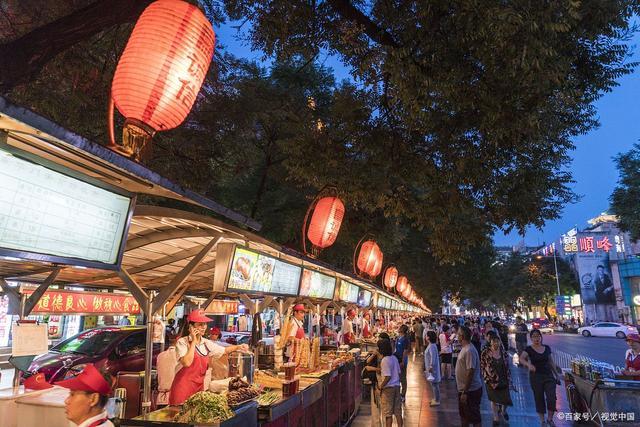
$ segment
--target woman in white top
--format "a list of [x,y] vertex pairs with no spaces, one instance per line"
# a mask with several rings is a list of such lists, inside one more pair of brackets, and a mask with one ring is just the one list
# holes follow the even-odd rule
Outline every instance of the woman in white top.
[[452,345],[451,336],[449,333],[449,327],[446,323],[442,327],[442,332],[439,336],[440,349],[441,370],[444,374],[444,380],[451,380],[452,378],[451,374],[452,352]]
[[440,360],[437,347],[437,337],[435,332],[430,330],[426,334],[428,346],[424,354],[424,364],[427,377],[428,379],[431,375],[432,379],[430,382],[434,396],[434,397],[430,402],[430,406],[436,406],[440,405],[440,387],[441,377]]

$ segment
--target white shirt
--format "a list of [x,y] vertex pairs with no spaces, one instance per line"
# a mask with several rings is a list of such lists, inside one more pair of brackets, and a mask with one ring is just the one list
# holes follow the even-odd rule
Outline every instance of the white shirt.
[[445,333],[440,333],[439,338],[441,349],[440,353],[443,354],[452,353],[451,339],[451,335],[447,340]]
[[[298,330],[298,329],[302,329],[304,333],[304,325],[302,321],[300,321],[294,317],[292,317],[292,325],[290,329],[288,337],[296,337]],[[285,351],[285,355],[288,357],[292,357],[293,345],[288,345]]]
[[342,334],[345,335],[349,333],[353,333],[353,323],[347,316],[344,321],[342,327]]
[[[93,417],[92,417],[77,425],[77,427],[86,427],[90,425],[92,423],[101,419],[105,419],[107,418],[107,414],[106,410],[101,413]],[[111,421],[107,420],[106,421],[98,425],[97,427],[114,427],[114,425]]]
[[179,364],[175,346],[170,346],[168,349],[160,353],[157,357],[157,371],[158,389],[159,393],[157,399],[157,404],[162,405],[168,404],[169,400],[169,392]]
[[381,380],[384,380],[384,377],[390,377],[389,382],[385,386],[385,388],[390,387],[400,386],[400,368],[398,360],[394,355],[384,357],[381,362]]
[[[225,352],[225,348],[208,339],[201,337],[200,342],[196,347],[195,351],[197,351],[200,355],[208,357],[220,358]],[[176,343],[175,352],[178,360],[187,354],[189,346],[189,337],[187,336],[179,339]],[[182,368],[182,364],[177,362],[176,372]]]

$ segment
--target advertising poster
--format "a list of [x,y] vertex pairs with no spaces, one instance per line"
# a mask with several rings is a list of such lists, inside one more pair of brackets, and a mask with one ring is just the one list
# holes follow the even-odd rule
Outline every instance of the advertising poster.
[[577,237],[578,245],[578,250],[576,254],[576,267],[580,284],[580,293],[585,312],[585,321],[617,321],[616,297],[610,265],[610,256],[614,256],[615,252],[611,251],[613,244],[609,241],[609,236],[603,233],[578,233]]
[[346,302],[357,303],[358,299],[359,287],[351,283],[344,281],[342,281],[341,287],[339,295],[339,299]]
[[304,269],[302,275],[300,295],[309,297],[327,299],[333,299],[336,282],[336,278],[312,270]]
[[269,256],[265,255],[243,248],[237,248],[232,263],[228,285],[228,289],[239,291],[250,291],[262,293],[270,293],[286,295],[297,295],[301,272],[301,268],[291,264],[286,263]]
[[366,307],[370,306],[372,293],[369,291],[364,289],[360,289],[358,293],[357,302],[358,305],[362,307]]

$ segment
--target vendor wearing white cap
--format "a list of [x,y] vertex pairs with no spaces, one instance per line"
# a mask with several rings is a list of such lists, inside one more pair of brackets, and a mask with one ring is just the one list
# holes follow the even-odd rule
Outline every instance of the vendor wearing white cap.
[[218,359],[224,355],[237,350],[248,351],[247,344],[224,347],[203,337],[207,329],[207,323],[213,320],[204,315],[203,310],[199,309],[191,312],[188,317],[188,335],[179,339],[176,344],[176,350],[178,361],[178,370],[172,384],[169,399],[169,405],[181,405],[187,399],[196,393],[203,390],[205,375],[212,362],[212,358]]

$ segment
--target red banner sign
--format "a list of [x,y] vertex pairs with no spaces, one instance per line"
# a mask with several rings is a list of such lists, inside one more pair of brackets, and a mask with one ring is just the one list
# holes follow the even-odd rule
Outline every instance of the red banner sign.
[[205,313],[212,314],[217,314],[221,315],[228,314],[238,314],[238,301],[226,300],[213,300],[205,310]]
[[[130,295],[125,295],[109,293],[89,292],[76,292],[60,290],[48,290],[40,299],[31,314],[140,314],[140,307],[136,300]],[[24,290],[27,295],[33,294],[33,290]]]

